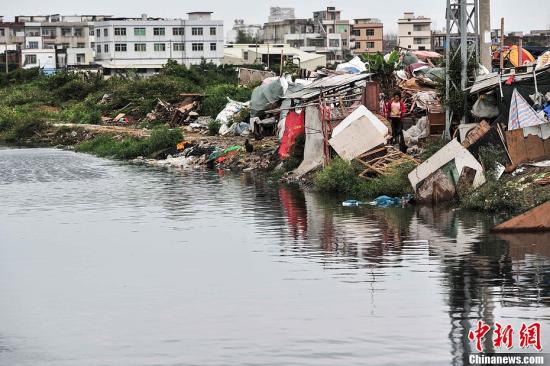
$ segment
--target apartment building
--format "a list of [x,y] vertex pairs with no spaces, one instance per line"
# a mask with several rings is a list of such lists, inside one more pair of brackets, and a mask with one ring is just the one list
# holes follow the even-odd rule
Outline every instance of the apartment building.
[[[13,44],[21,54],[21,66],[25,68],[38,67],[53,69],[77,65],[86,65],[93,62],[93,22],[107,18],[107,15],[55,15],[21,15],[15,16],[15,22],[9,24],[8,28],[0,33],[0,42],[3,40],[9,44]],[[8,23],[0,23],[0,30],[2,26]]]
[[372,53],[383,52],[384,48],[383,31],[383,24],[379,19],[373,18],[362,18],[360,19],[354,19],[351,29],[351,35],[352,49],[355,54]]
[[398,46],[404,48],[412,50],[431,50],[431,19],[421,16],[415,16],[413,12],[405,12],[403,18],[398,19]]
[[106,75],[125,71],[132,69],[141,74],[151,74],[157,72],[171,58],[184,65],[198,64],[203,60],[217,64],[221,64],[223,57],[224,36],[223,21],[211,19],[211,12],[190,12],[187,19],[173,19],[151,18],[144,14],[141,18],[113,18],[95,23],[95,61],[102,66]]
[[325,10],[314,12],[312,18],[303,18],[287,19],[271,22],[264,23],[264,42],[268,43],[287,44],[302,51],[316,53],[325,55],[328,62],[330,63],[342,61],[345,55],[350,49],[350,21],[341,19],[341,12],[333,7],[327,7]]

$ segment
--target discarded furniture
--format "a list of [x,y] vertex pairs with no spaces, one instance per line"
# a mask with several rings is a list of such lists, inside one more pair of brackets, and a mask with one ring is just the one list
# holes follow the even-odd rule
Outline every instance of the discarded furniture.
[[465,166],[477,170],[472,183],[472,187],[475,188],[485,183],[485,178],[483,168],[473,155],[456,140],[458,139],[454,139],[425,161],[408,175],[409,180],[415,192],[421,183],[441,168],[449,163],[454,161],[454,168],[452,171],[455,182],[458,182],[459,178]]
[[440,135],[444,132],[445,128],[445,112],[443,108],[439,102],[427,102],[426,104],[428,127],[429,125],[429,135]]

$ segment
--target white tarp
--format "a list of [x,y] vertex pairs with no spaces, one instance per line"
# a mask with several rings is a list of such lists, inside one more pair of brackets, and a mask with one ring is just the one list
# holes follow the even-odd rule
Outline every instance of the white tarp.
[[416,168],[408,175],[409,181],[416,192],[418,184],[442,167],[453,160],[454,160],[459,175],[460,175],[464,167],[469,167],[477,171],[473,182],[473,189],[485,183],[485,178],[482,166],[469,151],[460,144],[456,138],[455,138]]
[[336,71],[349,73],[354,74],[359,74],[366,71],[366,67],[364,62],[358,57],[360,56],[355,56],[353,59],[348,62],[337,65],[336,70]]
[[322,123],[319,108],[315,106],[308,106],[305,110],[305,136],[304,157],[300,166],[293,171],[293,176],[300,177],[322,165],[324,160],[324,140],[322,132]]
[[388,130],[386,126],[382,124],[384,128],[381,132],[376,126],[376,122],[373,122],[368,116],[361,116],[361,117],[351,122],[341,131],[330,139],[329,143],[342,159],[350,161],[362,154],[380,145],[386,144],[386,137]]

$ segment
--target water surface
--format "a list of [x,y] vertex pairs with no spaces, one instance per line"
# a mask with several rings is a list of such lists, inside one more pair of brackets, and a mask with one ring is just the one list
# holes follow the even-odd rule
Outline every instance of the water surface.
[[81,154],[48,149],[2,149],[0,159],[0,365],[341,365],[466,365],[471,346],[466,334],[477,321],[510,323],[518,330],[521,323],[542,322],[544,347],[550,348],[550,237],[534,235],[496,237],[487,233],[497,217],[448,209],[414,208],[407,209],[343,208],[338,199],[275,185],[265,180],[207,171],[169,171],[128,165]]

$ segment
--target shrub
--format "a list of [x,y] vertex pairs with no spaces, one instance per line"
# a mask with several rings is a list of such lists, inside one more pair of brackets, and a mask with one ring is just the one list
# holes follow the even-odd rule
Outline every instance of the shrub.
[[208,124],[209,135],[214,136],[218,134],[221,126],[221,122],[216,120],[211,120]]
[[328,192],[351,193],[361,182],[360,178],[358,177],[359,169],[354,165],[337,157],[327,166],[316,174],[314,178],[314,183],[317,190]]
[[211,86],[206,89],[206,96],[203,102],[201,110],[202,114],[210,116],[214,118],[223,110],[228,102],[227,98],[237,101],[244,102],[249,101],[253,90],[248,88],[232,84],[220,84],[222,85]]
[[5,141],[19,144],[23,143],[39,134],[47,128],[46,122],[39,118],[35,118],[31,115],[25,118],[21,118],[13,122],[10,128],[2,134],[5,140]]
[[101,135],[77,145],[75,150],[81,152],[85,152],[104,157],[112,157],[118,159],[131,159],[139,156],[150,157],[154,157],[160,152],[167,149],[174,148],[176,144],[182,140],[183,136],[181,130],[175,129],[171,130],[164,127],[156,129],[153,131],[150,137],[144,139],[140,139],[129,137],[119,141],[111,136],[105,135]]
[[416,166],[414,163],[408,162],[396,166],[389,170],[386,175],[377,177],[370,180],[363,181],[356,186],[354,190],[358,197],[365,197],[374,198],[382,195],[393,196],[402,196],[413,192],[412,187],[408,179],[408,175]]

